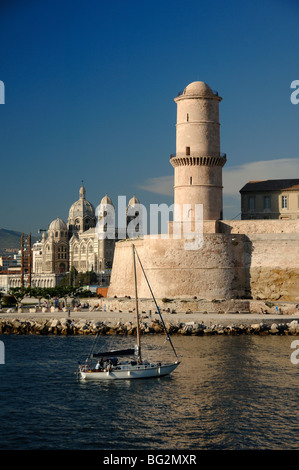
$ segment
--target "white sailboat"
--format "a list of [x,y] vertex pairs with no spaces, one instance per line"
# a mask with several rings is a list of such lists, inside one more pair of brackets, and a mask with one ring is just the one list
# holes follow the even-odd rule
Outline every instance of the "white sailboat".
[[[86,360],[84,365],[79,365],[78,370],[78,377],[82,380],[105,380],[128,379],[136,379],[157,377],[161,377],[169,374],[177,368],[180,362],[170,337],[168,333],[160,311],[145,273],[134,244],[132,245],[135,289],[137,329],[137,344],[135,348],[119,350],[113,350],[96,353],[92,353]],[[141,351],[141,344],[140,323],[138,307],[137,284],[135,255],[136,254],[151,293],[168,339],[176,358],[175,362],[167,363],[149,361],[143,358]],[[95,360],[97,364],[93,366]]]

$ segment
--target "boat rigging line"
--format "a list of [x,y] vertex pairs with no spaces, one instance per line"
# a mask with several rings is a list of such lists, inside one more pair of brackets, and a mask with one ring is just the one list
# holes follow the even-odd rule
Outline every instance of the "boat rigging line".
[[168,332],[162,316],[160,310],[160,309],[157,303],[150,285],[144,269],[137,251],[135,246],[133,243],[133,249],[135,252],[140,265],[145,278],[151,294],[153,298],[155,304],[162,323],[164,329],[168,340],[170,343],[174,353],[177,359],[178,359],[178,356],[175,349]]

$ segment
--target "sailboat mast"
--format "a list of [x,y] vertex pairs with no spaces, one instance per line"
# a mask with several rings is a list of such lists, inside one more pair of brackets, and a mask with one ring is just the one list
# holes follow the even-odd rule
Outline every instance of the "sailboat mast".
[[138,303],[137,284],[136,266],[135,257],[135,248],[134,244],[132,244],[133,256],[134,280],[135,286],[135,296],[136,310],[137,330],[137,338],[138,358],[138,362],[141,362],[141,350],[140,331],[139,314]]
[[173,345],[170,337],[166,327],[159,307],[157,303],[152,290],[149,282],[142,264],[139,256],[137,250],[133,250],[136,251],[136,254],[143,273],[145,277],[147,283],[153,299],[157,309],[157,311],[159,315],[164,329],[167,336],[167,338],[170,343],[174,353],[178,359],[177,354]]

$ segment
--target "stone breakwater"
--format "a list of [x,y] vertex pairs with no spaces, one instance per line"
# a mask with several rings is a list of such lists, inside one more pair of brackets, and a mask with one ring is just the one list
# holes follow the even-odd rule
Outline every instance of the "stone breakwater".
[[[135,335],[136,331],[136,323],[129,321],[124,322],[120,321],[113,322],[109,321],[101,321],[81,319],[77,320],[66,318],[59,319],[54,318],[47,320],[38,320],[0,319],[0,334],[10,334],[23,335],[27,334],[44,335],[94,335],[98,334],[109,335]],[[247,324],[230,325],[212,324],[212,322],[208,325],[202,322],[178,322],[166,323],[166,327],[170,335],[200,336],[217,335],[299,335],[299,323],[297,319],[289,322],[274,322],[272,323],[262,322]],[[141,334],[165,334],[161,321],[155,320],[141,321]]]

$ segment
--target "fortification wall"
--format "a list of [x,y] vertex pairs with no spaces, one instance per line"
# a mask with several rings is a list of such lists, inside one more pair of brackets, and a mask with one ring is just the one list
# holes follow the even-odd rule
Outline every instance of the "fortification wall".
[[[157,298],[183,298],[197,296],[197,298],[214,299],[229,299],[245,295],[246,275],[244,268],[244,235],[205,234],[202,248],[195,250],[185,250],[185,239],[156,239],[149,237],[133,240],[154,293]],[[108,295],[114,297],[134,296],[133,258],[132,253],[132,241],[127,240],[116,243],[111,280]],[[138,296],[145,298],[150,298],[150,292],[137,260]]]
[[[204,233],[204,240],[202,248],[198,250],[185,250],[185,239],[167,239],[146,237],[134,241],[152,288],[157,298],[189,298],[194,297],[211,300],[216,299],[250,298],[265,300],[278,300],[299,302],[299,221],[231,221],[219,222],[218,228],[223,233]],[[114,297],[134,296],[134,283],[132,257],[132,241],[123,241],[116,244],[109,296]],[[150,298],[150,292],[137,262],[138,291],[141,298]],[[205,228],[211,228],[214,232],[214,224],[205,224]]]
[[244,247],[244,254],[245,268],[248,273],[248,277],[246,282],[248,294],[253,298],[258,299],[293,301],[299,301],[299,233],[277,234],[250,234],[245,238]]
[[217,231],[224,234],[244,234],[244,264],[246,280],[245,283],[245,289],[247,296],[255,299],[270,300],[299,301],[299,220],[238,220],[236,221],[224,221],[218,222]]
[[218,225],[217,230],[219,233],[234,234],[243,234],[247,235],[252,234],[276,234],[285,233],[289,234],[294,233],[299,233],[299,219],[295,220],[258,220],[253,219],[249,220],[225,220],[216,222]]

